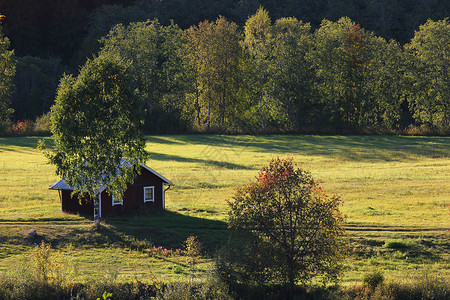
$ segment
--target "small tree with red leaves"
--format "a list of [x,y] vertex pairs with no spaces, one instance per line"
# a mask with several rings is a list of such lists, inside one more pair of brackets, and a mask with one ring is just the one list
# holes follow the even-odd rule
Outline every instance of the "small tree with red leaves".
[[[278,158],[272,160],[267,167],[262,168],[256,180],[238,189],[234,197],[234,201],[230,202],[231,208],[230,212],[229,227],[252,237],[250,243],[255,246],[243,247],[245,253],[241,253],[242,260],[237,260],[234,267],[244,273],[247,265],[252,265],[250,274],[241,277],[259,276],[259,283],[262,275],[265,284],[287,284],[293,286],[300,282],[305,283],[316,276],[325,279],[336,279],[340,272],[340,260],[345,252],[344,231],[343,227],[344,217],[338,209],[342,202],[338,196],[327,196],[318,182],[314,180],[309,172],[294,167],[292,159],[282,160]],[[255,274],[256,268],[260,274]]]

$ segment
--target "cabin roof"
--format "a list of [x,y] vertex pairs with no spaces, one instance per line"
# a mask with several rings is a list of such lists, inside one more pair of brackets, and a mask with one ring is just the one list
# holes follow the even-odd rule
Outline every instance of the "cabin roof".
[[[53,184],[49,186],[50,189],[57,190],[74,190],[74,188],[69,186],[63,179],[60,179],[60,180]],[[141,164],[143,168],[162,180],[165,183],[169,185],[174,185],[172,182],[157,172],[149,167],[145,165]],[[100,193],[106,189],[107,187],[105,184],[98,189],[99,194]],[[120,164],[128,164],[129,166],[129,162],[122,158]]]

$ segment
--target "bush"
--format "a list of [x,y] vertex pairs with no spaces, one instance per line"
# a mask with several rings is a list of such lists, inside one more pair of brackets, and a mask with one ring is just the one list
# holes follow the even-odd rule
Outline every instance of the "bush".
[[418,274],[410,278],[396,281],[389,282],[376,290],[371,299],[391,299],[400,300],[419,299],[448,300],[450,297],[450,286],[445,279],[436,275],[431,275],[426,272],[424,273]]
[[413,246],[413,244],[411,241],[407,240],[386,240],[383,246],[383,247],[393,249],[404,249],[409,248]]
[[44,300],[59,299],[63,299],[69,295],[70,295],[70,291],[69,287],[61,285],[60,283],[56,284],[52,283],[44,283],[37,277],[35,275],[34,271],[24,264],[15,265],[8,273],[0,273],[0,299],[10,300],[17,299],[40,299]]
[[31,133],[32,132],[34,128],[34,124],[32,121],[28,120],[23,120],[25,121],[18,121],[10,126],[10,134],[17,136],[27,135]]
[[339,299],[359,299],[363,300],[367,299],[378,300],[385,299],[396,300],[403,300],[420,299],[424,300],[428,299],[439,300],[446,300],[450,299],[450,286],[446,280],[437,274],[432,275],[427,272],[421,272],[405,279],[395,280],[382,284],[381,280],[382,274],[378,272],[375,272],[368,275],[364,279],[366,285],[354,286],[343,290]]
[[[156,280],[152,283],[145,284],[138,281],[131,283],[123,283],[117,282],[117,276],[107,274],[93,278],[86,278],[84,283],[72,282],[73,271],[63,255],[58,251],[51,248],[50,244],[43,242],[33,249],[30,259],[21,260],[7,272],[0,272],[0,300],[8,300],[25,299],[29,300],[40,299],[44,300],[61,299],[80,299],[91,300],[103,299],[103,295],[113,294],[111,299],[231,299],[228,295],[226,287],[219,282],[214,281],[165,284]],[[188,239],[196,245],[196,239]]]
[[225,299],[233,299],[227,294],[226,289],[220,288],[220,286],[215,283],[184,283],[178,282],[165,286],[156,297],[156,299],[173,300],[180,300],[187,299],[185,300],[196,299],[218,299],[216,300]]
[[50,113],[46,113],[36,118],[35,126],[34,131],[35,129],[35,133],[42,134],[50,134],[51,130],[51,118]]
[[384,281],[384,276],[380,271],[376,271],[372,273],[370,273],[365,275],[363,279],[364,284],[371,290],[374,291],[377,286],[381,285]]
[[52,273],[55,266],[51,256],[53,255],[52,250],[50,244],[46,244],[43,240],[42,243],[36,246],[33,252],[33,267],[36,274],[36,279],[44,284],[47,284],[50,278]]
[[450,133],[450,125],[437,127],[432,127],[428,125],[424,124],[421,125],[409,125],[405,130],[405,134],[409,135],[418,136],[448,136]]

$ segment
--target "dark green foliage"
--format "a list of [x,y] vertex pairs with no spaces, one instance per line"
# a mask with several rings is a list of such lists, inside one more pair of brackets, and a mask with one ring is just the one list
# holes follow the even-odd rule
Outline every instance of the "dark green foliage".
[[185,130],[185,124],[181,115],[184,101],[184,92],[186,81],[183,61],[180,54],[182,39],[181,40],[182,31],[175,25],[163,26],[155,20],[139,23],[133,23],[126,27],[120,24],[114,27],[108,35],[101,40],[103,46],[99,55],[110,56],[118,56],[131,62],[129,69],[132,80],[130,84],[138,89],[145,105],[145,121],[144,129],[148,132],[175,132],[179,130]]
[[277,20],[273,27],[273,35],[274,43],[273,47],[274,55],[274,74],[272,97],[279,100],[286,116],[292,127],[298,130],[310,126],[318,126],[319,112],[322,106],[314,92],[314,73],[309,62],[306,60],[307,53],[311,50],[313,43],[310,24],[299,21],[294,18],[283,18]]
[[272,248],[268,245],[260,241],[252,235],[244,232],[237,232],[231,236],[227,244],[218,251],[216,255],[215,267],[218,276],[232,291],[237,292],[244,287],[249,288],[257,288],[268,284],[268,281],[280,274],[271,270],[276,267],[274,263],[274,255],[276,256]]
[[399,119],[400,107],[404,88],[402,78],[402,55],[401,50],[397,44],[393,42],[389,43],[362,28],[347,18],[342,18],[335,22],[324,20],[319,28],[314,34],[315,39],[311,50],[308,54],[308,59],[314,68],[317,76],[314,80],[317,96],[322,101],[325,112],[321,117],[337,128],[363,128],[375,125],[390,127]]
[[14,120],[24,120],[26,119],[34,120],[36,117],[48,112],[54,101],[60,77],[66,69],[58,58],[43,59],[38,57],[25,56],[17,59],[16,74],[14,81],[16,88],[12,98],[12,107],[14,110]]
[[[122,0],[105,0],[85,1],[59,0],[56,5],[53,0],[38,0],[31,2],[24,0],[9,1],[4,0],[0,2],[0,11],[7,16],[6,29],[19,56],[62,56],[64,63],[69,63],[76,54],[86,35],[94,42],[107,32],[114,24],[143,21],[156,17],[167,26],[172,19],[184,29],[206,19],[212,20],[221,14],[241,25],[245,24],[246,19],[261,6],[265,7],[274,18],[293,17],[311,23],[313,27],[318,27],[324,18],[334,20],[347,16],[357,21],[364,27],[388,39],[395,39],[402,43],[408,42],[417,26],[424,23],[428,19],[436,20],[448,17],[450,9],[448,1],[397,0],[389,1],[360,1],[356,2],[347,0],[332,1],[318,0],[293,1],[247,0],[243,1],[233,0],[224,1],[178,0],[153,1],[141,0],[128,1]],[[89,56],[93,52],[84,54]]]

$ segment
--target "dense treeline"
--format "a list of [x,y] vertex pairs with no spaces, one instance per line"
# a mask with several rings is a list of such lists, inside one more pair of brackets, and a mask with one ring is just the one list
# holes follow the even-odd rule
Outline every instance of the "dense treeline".
[[287,131],[360,130],[370,128],[393,129],[410,125],[411,121],[443,129],[449,127],[449,79],[450,25],[448,21],[429,21],[421,26],[410,43],[403,48],[395,40],[388,41],[366,30],[346,17],[334,22],[325,19],[317,30],[312,30],[311,25],[295,18],[280,18],[273,23],[267,11],[261,8],[246,20],[243,30],[222,16],[213,22],[205,21],[184,30],[173,24],[164,27],[157,20],[116,26],[101,41],[102,47],[97,57],[113,56],[131,62],[132,76],[130,82],[147,104],[145,130],[149,132],[160,132],[221,130],[242,132],[263,131]]
[[[303,22],[294,17],[273,19],[265,9],[259,9],[256,14],[247,18],[242,27],[221,15],[214,21],[204,21],[190,27],[185,19],[180,26],[166,18],[169,13],[177,10],[168,8],[153,14],[149,12],[172,2],[138,2],[130,6],[114,5],[98,6],[109,2],[97,1],[90,6],[86,4],[85,8],[100,6],[90,18],[90,25],[76,55],[71,55],[71,60],[81,62],[82,58],[99,48],[99,56],[116,56],[131,63],[132,78],[130,82],[147,104],[145,131],[150,132],[175,132],[221,130],[242,132],[263,131],[324,131],[404,128],[412,124],[426,124],[433,128],[448,129],[450,112],[449,95],[448,60],[450,33],[448,20],[428,21],[417,30],[410,42],[403,46],[394,40],[386,40],[346,17],[333,21],[325,19],[319,24]],[[63,73],[71,70],[66,56],[59,59],[51,55],[47,58],[24,56],[17,59],[15,82],[16,91],[12,99],[15,120],[32,119],[47,112],[52,104],[59,78]],[[108,34],[107,28],[116,23],[128,24],[129,20],[147,20],[149,15],[161,19],[115,26]],[[211,4],[212,15],[220,10]],[[285,12],[276,6],[274,15]],[[248,10],[253,4],[241,2]],[[446,5],[432,2],[430,6]]]
[[347,16],[365,28],[387,39],[395,39],[401,43],[407,43],[412,37],[417,27],[428,19],[439,20],[450,15],[450,2],[443,0],[393,0],[389,1],[381,0],[307,0],[299,1],[287,0],[283,1],[265,0],[211,0],[207,1],[195,0],[63,0],[0,0],[0,12],[6,16],[5,29],[18,56],[32,55],[47,58],[51,56],[61,57],[66,64],[74,63],[73,59],[79,54],[81,44],[85,47],[107,33],[112,26],[118,23],[126,23],[158,18],[162,24],[169,25],[171,19],[182,28],[185,29],[206,19],[213,20],[220,14],[242,26],[246,21],[248,16],[252,14],[262,5],[271,13],[271,18],[292,17],[312,23],[313,28],[317,28],[323,19],[337,20],[343,16]]

